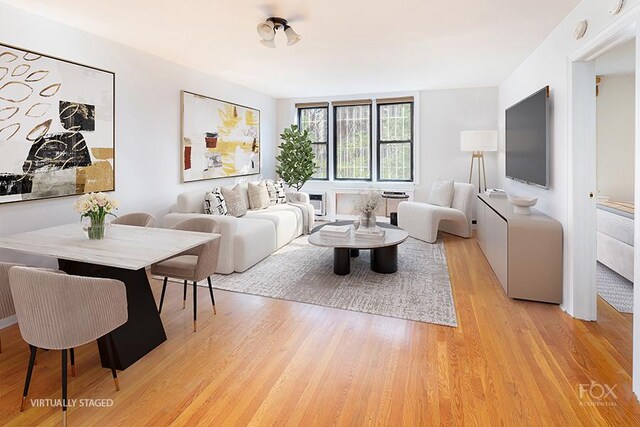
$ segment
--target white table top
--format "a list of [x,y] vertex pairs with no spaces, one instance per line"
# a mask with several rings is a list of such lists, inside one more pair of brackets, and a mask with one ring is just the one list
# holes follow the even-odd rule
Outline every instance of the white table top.
[[355,236],[355,232],[353,229],[348,237],[332,237],[323,236],[320,231],[313,232],[308,238],[309,243],[316,246],[338,248],[363,249],[373,249],[397,245],[405,241],[409,236],[405,230],[398,228],[385,228],[385,236],[383,241],[374,241],[359,239]]
[[120,225],[111,225],[108,236],[102,240],[89,240],[80,223],[76,223],[12,235],[0,238],[0,248],[7,249],[29,254],[46,256],[61,259],[133,270],[139,270],[220,237],[216,234],[192,232],[158,228],[148,228]]

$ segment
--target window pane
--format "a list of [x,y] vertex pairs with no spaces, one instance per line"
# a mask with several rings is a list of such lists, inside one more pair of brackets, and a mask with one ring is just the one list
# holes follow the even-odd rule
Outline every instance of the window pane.
[[411,147],[410,143],[386,143],[380,145],[380,179],[385,180],[411,180]]
[[380,105],[379,111],[380,117],[380,141],[407,141],[411,140],[412,120],[411,107],[410,103],[398,104]]
[[309,108],[300,110],[300,126],[301,130],[308,130],[313,143],[322,142],[327,142],[327,132],[328,112],[328,108]]
[[370,106],[364,105],[362,106],[346,106],[336,107],[335,112],[335,116],[336,133],[335,137],[336,161],[336,178],[341,179],[370,179],[370,161],[371,157],[370,142],[370,117],[371,113]]
[[313,175],[312,179],[327,179],[328,177],[327,173],[328,169],[327,156],[327,144],[313,144],[313,148],[317,167],[317,172]]

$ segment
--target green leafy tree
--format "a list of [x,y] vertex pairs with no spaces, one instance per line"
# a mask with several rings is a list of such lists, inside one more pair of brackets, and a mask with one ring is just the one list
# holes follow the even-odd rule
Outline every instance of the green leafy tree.
[[289,127],[280,136],[283,142],[279,147],[281,153],[275,158],[279,163],[276,170],[279,177],[288,185],[295,188],[299,191],[302,187],[314,174],[317,168],[311,139],[307,130],[301,131],[296,124]]

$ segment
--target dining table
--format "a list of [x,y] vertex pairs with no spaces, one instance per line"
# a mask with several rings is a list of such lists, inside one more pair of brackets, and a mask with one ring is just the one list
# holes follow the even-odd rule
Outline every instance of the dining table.
[[[123,282],[126,288],[128,316],[128,321],[111,333],[114,352],[114,362],[117,369],[124,370],[166,341],[166,335],[151,288],[147,271],[151,265],[170,258],[220,237],[218,234],[185,231],[159,228],[150,228],[122,225],[110,225],[106,238],[99,240],[90,240],[81,223],[63,225],[0,237],[0,248],[26,254],[57,258],[60,270],[72,275],[115,279]],[[109,358],[104,340],[99,340],[98,344],[102,367],[110,368]]]

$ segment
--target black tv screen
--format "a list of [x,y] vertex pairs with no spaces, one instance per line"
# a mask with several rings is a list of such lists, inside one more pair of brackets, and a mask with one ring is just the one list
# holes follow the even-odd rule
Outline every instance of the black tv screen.
[[548,188],[549,184],[549,105],[548,86],[506,110],[506,176],[515,180]]

